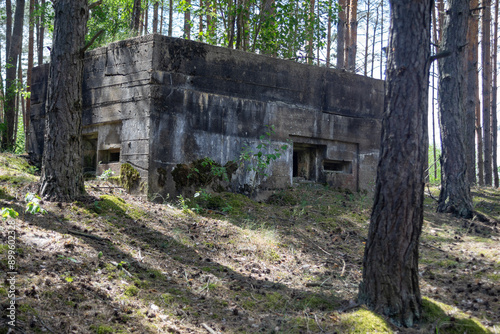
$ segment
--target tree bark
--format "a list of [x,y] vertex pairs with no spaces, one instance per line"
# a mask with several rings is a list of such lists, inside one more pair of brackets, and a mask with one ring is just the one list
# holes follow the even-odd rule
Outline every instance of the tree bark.
[[364,76],[367,76],[368,72],[368,54],[369,44],[368,46],[369,41],[369,37],[370,13],[371,10],[370,5],[370,0],[368,0],[367,3],[366,22],[365,41],[365,45],[364,64]]
[[[330,67],[331,57],[331,39],[332,17],[332,0],[328,0],[328,15],[327,32],[326,59],[326,67],[328,68]],[[365,75],[366,77],[366,72]]]
[[491,85],[492,81],[491,60],[491,44],[490,46],[491,31],[490,27],[491,21],[491,0],[484,0],[482,4],[483,9],[482,28],[482,65],[483,69],[482,74],[482,95],[483,101],[482,105],[483,127],[483,151],[484,173],[484,183],[487,187],[492,185],[492,168],[491,157],[492,153],[491,140],[491,121]]
[[[34,37],[35,19],[33,14],[34,12],[35,0],[30,0],[29,11],[29,26],[28,49],[28,60],[26,82],[27,88],[27,92],[30,93],[31,91],[31,84],[32,70],[34,62]],[[23,119],[25,138],[25,150],[27,151],[29,140],[29,126],[31,106],[31,99],[27,97],[26,102],[26,113]]]
[[377,312],[386,315],[395,325],[411,327],[422,317],[422,311],[418,269],[418,247],[423,221],[424,179],[424,166],[427,155],[426,149],[428,140],[427,121],[430,43],[431,0],[416,1],[406,0],[391,0],[391,30],[388,51],[387,75],[380,157],[378,166],[375,196],[370,225],[363,263],[363,280],[359,289],[358,300]]
[[158,1],[155,1],[153,5],[153,32],[155,35],[158,31],[158,16],[159,10],[158,12],[159,6],[159,5]]
[[10,38],[9,46],[10,46],[6,55],[6,81],[4,111],[4,119],[7,127],[6,131],[2,133],[2,147],[5,149],[12,149],[15,142],[15,130],[16,108],[17,72],[18,60],[22,47],[22,37],[25,1],[23,0],[17,0],[14,18],[14,24],[11,36],[7,40]]
[[137,35],[139,32],[141,16],[141,0],[134,0],[133,3],[133,7],[131,21],[131,28]]
[[345,69],[346,64],[345,63],[345,39],[346,35],[347,7],[347,0],[339,0],[338,4],[340,8],[340,12],[338,13],[337,30],[337,69]]
[[441,190],[438,202],[437,211],[451,213],[457,216],[469,219],[473,217],[473,207],[469,183],[467,179],[466,150],[465,152],[464,138],[465,122],[463,121],[465,113],[465,84],[463,68],[466,64],[466,48],[469,11],[469,0],[448,0],[440,48],[444,53],[449,51],[450,55],[439,60],[439,113],[442,143],[442,152],[441,165],[442,169],[441,182]]
[[[478,17],[476,11],[470,13],[468,20],[467,45],[467,62],[466,66],[467,70],[466,85],[466,98],[465,131],[464,129],[465,136],[464,141],[466,152],[467,174],[467,178],[470,185],[476,184],[476,163],[475,154],[476,150],[475,143],[475,121],[476,107],[480,104],[479,97],[478,64]],[[478,0],[471,0],[470,4],[470,8],[477,8],[479,4]]]
[[499,173],[497,159],[497,143],[498,133],[497,110],[497,64],[498,42],[498,29],[499,9],[499,5],[498,0],[496,0],[495,4],[494,37],[493,42],[494,43],[493,50],[493,60],[492,99],[491,123],[492,145],[492,163],[493,183],[496,188],[500,187],[499,186]]
[[[38,60],[38,65],[42,65],[43,63],[44,42],[44,36],[45,32],[44,21],[45,15],[43,11],[40,17],[40,25],[37,37],[38,39]],[[41,5],[43,8],[45,4],[45,0],[41,0]]]
[[[191,33],[191,13],[190,9],[187,9],[184,13],[184,38],[188,40],[192,39],[191,38],[190,31]],[[191,6],[191,0],[186,0],[186,3],[189,5],[187,6]]]
[[88,5],[87,0],[54,0],[54,7],[55,17],[54,21],[53,44],[49,74],[49,80],[46,113],[46,125],[40,189],[40,195],[49,200],[72,200],[85,193],[82,171],[82,144],[81,140],[82,124],[82,102],[83,48],[85,41],[86,26],[88,17]]
[[349,11],[349,23],[348,42],[349,42],[346,46],[347,51],[346,54],[346,60],[348,71],[355,73],[356,68],[356,64],[357,42],[357,27],[358,23],[357,18],[357,0],[350,0]]
[[169,0],[169,19],[168,32],[168,36],[171,37],[172,37],[173,29],[173,0]]

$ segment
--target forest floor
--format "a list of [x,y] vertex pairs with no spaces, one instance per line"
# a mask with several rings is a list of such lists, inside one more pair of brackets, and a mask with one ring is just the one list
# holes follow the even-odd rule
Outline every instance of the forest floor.
[[372,200],[368,195],[336,190],[318,184],[301,184],[275,194],[261,204],[242,195],[201,193],[195,200],[173,198],[160,204],[150,202],[144,197],[132,196],[110,183],[98,180],[86,182],[88,196],[72,203],[39,202],[47,214],[26,214],[25,194],[36,189],[37,177],[22,158],[2,153],[0,157],[0,207],[11,208],[19,212],[19,217],[1,221],[0,268],[1,272],[0,299],[2,306],[0,333],[10,333],[8,322],[9,290],[8,235],[15,229],[16,237],[15,312],[17,333],[395,333],[500,333],[500,190],[473,188],[475,209],[482,214],[483,221],[458,219],[446,214],[435,214],[437,189],[432,187],[426,191],[424,224],[420,250],[420,282],[423,299],[423,321],[414,329],[397,328],[380,316],[355,303],[362,272],[362,260]]

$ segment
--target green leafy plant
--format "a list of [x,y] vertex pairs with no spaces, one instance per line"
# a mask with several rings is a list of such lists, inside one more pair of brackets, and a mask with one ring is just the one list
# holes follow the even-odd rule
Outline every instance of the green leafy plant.
[[1,215],[3,220],[5,220],[9,218],[15,218],[19,215],[18,212],[11,208],[5,208],[2,207],[1,211],[0,209],[0,215]]
[[275,161],[281,157],[284,152],[288,149],[289,145],[282,145],[277,148],[272,148],[272,137],[275,133],[274,125],[266,126],[269,130],[259,137],[260,143],[256,147],[255,151],[249,146],[244,146],[239,158],[240,165],[248,163],[247,170],[257,172],[255,173],[266,178],[268,175],[265,171],[273,161]]
[[25,212],[27,212],[31,214],[36,214],[38,213],[45,214],[48,212],[40,206],[40,204],[41,198],[37,195],[33,193],[29,192],[28,192],[25,197],[25,202],[27,202],[26,208]]
[[98,178],[101,180],[106,181],[112,176],[115,174],[111,169],[107,169],[109,170],[105,170]]

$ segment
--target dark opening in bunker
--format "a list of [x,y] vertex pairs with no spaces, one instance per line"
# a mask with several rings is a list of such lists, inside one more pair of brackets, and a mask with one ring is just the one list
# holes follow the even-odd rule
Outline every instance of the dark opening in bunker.
[[317,145],[301,143],[293,143],[293,177],[297,177],[312,181],[319,181],[320,175],[320,170],[319,166],[323,156],[324,156],[326,149],[326,145]]
[[97,161],[97,133],[82,136],[83,156],[83,173],[88,174],[95,175],[96,171]]
[[120,151],[119,147],[114,149],[104,150],[99,151],[99,159],[101,164],[115,163],[120,162]]
[[325,172],[335,172],[348,174],[352,174],[352,162],[350,161],[325,160],[324,160],[323,163],[323,168]]

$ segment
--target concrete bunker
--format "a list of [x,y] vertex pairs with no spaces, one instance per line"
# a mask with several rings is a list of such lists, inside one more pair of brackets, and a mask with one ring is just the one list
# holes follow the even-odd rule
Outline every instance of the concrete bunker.
[[[176,166],[209,158],[221,166],[238,161],[242,151],[250,147],[255,151],[271,125],[274,129],[269,150],[285,145],[289,146],[266,170],[266,177],[258,177],[246,168],[239,167],[224,184],[227,190],[243,192],[251,185],[264,192],[291,186],[294,177],[353,190],[371,190],[376,173],[379,150],[384,82],[350,73],[213,46],[197,42],[157,35],[148,35],[118,42],[85,53],[83,84],[83,171],[99,175],[108,168],[119,174],[121,165],[127,163],[140,173],[141,189],[149,194],[174,194],[178,192],[172,174]],[[29,153],[33,161],[42,161],[48,68],[46,64],[34,69],[31,99]]]

